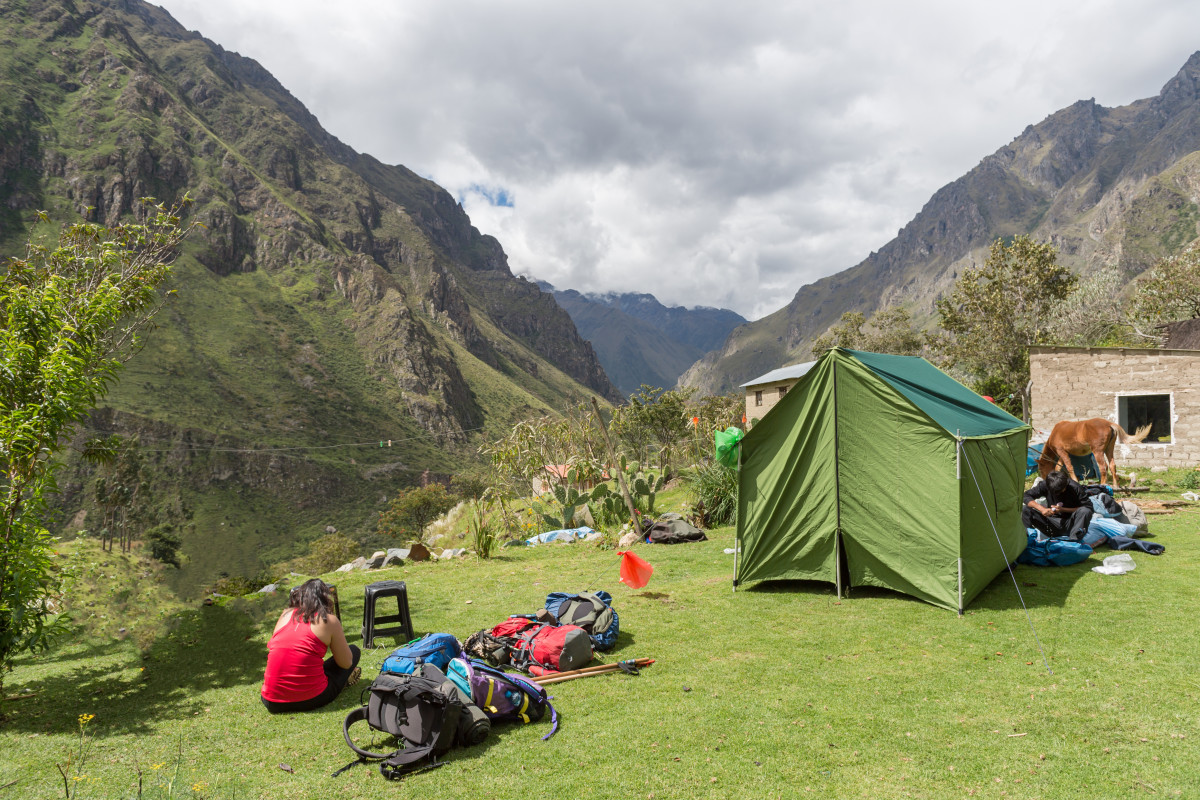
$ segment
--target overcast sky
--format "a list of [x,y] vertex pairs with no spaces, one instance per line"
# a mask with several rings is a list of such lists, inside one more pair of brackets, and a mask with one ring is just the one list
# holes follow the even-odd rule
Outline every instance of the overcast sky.
[[1033,124],[1081,98],[1112,107],[1156,94],[1200,45],[1200,4],[1194,0],[943,2],[741,0],[737,2],[502,0],[164,0],[160,3],[187,27],[265,66],[338,137],[356,149],[430,177],[460,199],[477,228],[500,239],[514,272],[582,291],[648,291],[667,304],[723,306],[754,319],[782,307],[801,285],[852,266],[891,239],[934,193]]

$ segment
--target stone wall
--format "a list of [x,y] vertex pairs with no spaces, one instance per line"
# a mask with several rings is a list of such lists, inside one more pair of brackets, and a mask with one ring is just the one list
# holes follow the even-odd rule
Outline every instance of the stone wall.
[[[788,390],[800,379],[796,378],[788,380],[750,386],[746,392],[746,421],[761,420],[767,412],[777,404],[782,397],[779,389]],[[761,402],[758,396],[761,391]]]
[[1200,464],[1200,351],[1121,348],[1035,348],[1030,349],[1031,393],[1031,423],[1036,430],[1048,432],[1060,420],[1100,417],[1119,423],[1122,399],[1142,395],[1168,395],[1170,400],[1171,441],[1116,446],[1115,459],[1120,467],[1149,467],[1160,466],[1191,467]]

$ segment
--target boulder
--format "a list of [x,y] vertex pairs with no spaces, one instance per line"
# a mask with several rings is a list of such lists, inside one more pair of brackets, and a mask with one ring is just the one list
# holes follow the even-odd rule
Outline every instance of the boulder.
[[631,531],[620,538],[619,542],[619,546],[624,547],[629,547],[639,542],[641,538],[635,533]]
[[381,568],[384,564],[387,554],[385,551],[376,551],[366,562],[362,568],[363,569],[376,569]]
[[389,548],[386,552],[382,567],[394,566],[403,566],[404,560],[409,554],[409,549]]
[[354,560],[351,564],[351,569],[362,569],[367,560],[367,559],[363,557],[359,557]]
[[438,558],[440,560],[449,560],[466,553],[465,548],[447,548],[442,551]]
[[346,563],[339,567],[335,572],[342,573],[352,571],[354,568],[354,564],[350,563]]
[[407,558],[415,562],[430,560],[432,554],[426,546],[419,542],[413,542],[410,546]]
[[333,525],[329,525],[325,527],[325,532],[328,534],[333,534],[337,532],[337,530]]

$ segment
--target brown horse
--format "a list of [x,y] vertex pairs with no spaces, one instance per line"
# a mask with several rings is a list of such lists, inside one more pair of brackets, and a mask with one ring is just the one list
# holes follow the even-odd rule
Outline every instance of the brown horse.
[[1149,424],[1139,427],[1134,435],[1130,435],[1118,424],[1102,418],[1094,418],[1085,420],[1064,420],[1055,424],[1043,448],[1042,454],[1038,461],[1039,473],[1044,478],[1061,463],[1066,469],[1071,479],[1076,480],[1070,457],[1092,454],[1096,457],[1102,483],[1106,465],[1112,478],[1111,484],[1114,488],[1118,486],[1113,454],[1115,444],[1118,440],[1122,443],[1139,443],[1145,439],[1151,428]]

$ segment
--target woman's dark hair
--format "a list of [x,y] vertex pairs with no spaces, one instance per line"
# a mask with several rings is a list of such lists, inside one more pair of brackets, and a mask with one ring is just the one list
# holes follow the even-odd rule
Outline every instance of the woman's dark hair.
[[302,621],[306,623],[317,621],[324,622],[333,609],[332,599],[328,585],[318,578],[313,578],[291,590],[289,597],[289,607],[294,608]]

